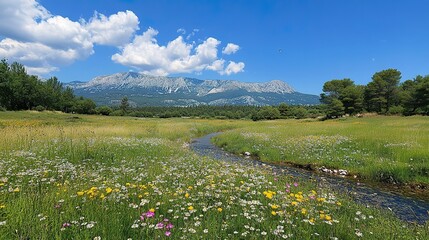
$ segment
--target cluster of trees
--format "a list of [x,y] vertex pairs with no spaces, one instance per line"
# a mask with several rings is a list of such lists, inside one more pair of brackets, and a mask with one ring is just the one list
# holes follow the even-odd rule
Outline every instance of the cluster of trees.
[[13,110],[54,110],[84,114],[119,115],[124,116],[169,118],[176,117],[192,117],[209,118],[240,119],[245,118],[257,121],[284,118],[298,118],[317,117],[325,114],[327,118],[333,118],[345,115],[353,115],[365,112],[376,112],[380,114],[398,114],[411,115],[416,114],[429,115],[429,76],[418,76],[412,80],[408,80],[400,83],[402,73],[395,69],[388,69],[375,73],[372,77],[372,81],[365,85],[356,85],[351,79],[331,80],[324,84],[321,99],[323,105],[313,106],[291,106],[283,103],[278,106],[210,106],[174,107],[150,107],[130,108],[127,96],[123,98],[119,107],[113,108],[106,106],[97,107],[93,100],[75,96],[72,89],[64,86],[55,76],[43,82],[36,76],[28,75],[23,65],[14,61],[10,66],[4,58],[0,63],[0,109]]
[[44,82],[37,77],[32,75],[28,75],[25,68],[22,64],[15,62],[9,65],[7,61],[4,58],[0,63],[0,107],[9,110],[46,110],[56,110],[66,112],[73,112],[86,114],[91,113],[95,113],[96,104],[91,100],[75,96],[71,88],[64,88],[62,83],[55,77],[50,78]]
[[255,121],[262,120],[268,120],[284,118],[299,118],[315,117],[323,115],[322,106],[294,106],[283,103],[278,106],[234,106],[230,105],[218,106],[203,105],[184,107],[164,107],[148,106],[136,108],[130,108],[127,97],[124,97],[121,102],[120,106],[113,108],[105,106],[97,107],[95,110],[98,114],[114,116],[128,116],[154,118],[173,118],[177,117],[204,118],[229,119],[251,119]]
[[418,76],[412,80],[407,80],[401,83],[401,72],[395,69],[388,69],[375,73],[372,77],[372,81],[366,85],[355,85],[351,79],[333,80],[326,82],[323,87],[323,92],[321,95],[321,101],[326,107],[325,111],[328,118],[332,118],[341,116],[345,114],[353,115],[364,112],[375,112],[381,114],[398,114],[411,115],[416,114],[429,115],[429,76]]

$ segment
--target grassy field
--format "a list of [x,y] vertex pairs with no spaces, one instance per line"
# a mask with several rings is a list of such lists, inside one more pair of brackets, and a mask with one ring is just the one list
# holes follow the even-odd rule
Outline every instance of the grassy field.
[[314,168],[319,168],[323,166],[330,169],[346,169],[351,175],[355,175],[368,181],[390,183],[402,183],[429,186],[429,117],[380,117],[353,118],[325,121],[301,121],[293,120],[260,122],[222,134],[215,139],[215,143],[229,151],[237,153],[250,152],[264,161],[278,163],[291,163],[303,165],[310,165]]
[[[109,117],[30,112],[0,112],[0,239],[248,239],[414,239],[429,239],[429,224],[419,226],[398,221],[391,213],[353,203],[347,196],[336,195],[331,189],[317,187],[313,181],[299,181],[288,176],[276,176],[269,169],[249,167],[198,157],[186,147],[190,139],[210,132],[232,130],[225,135],[228,143],[246,139],[251,144],[249,150],[255,153],[254,144],[261,144],[258,153],[263,158],[265,137],[275,136],[293,126],[295,133],[286,136],[299,138],[298,125],[304,126],[301,131],[303,140],[308,138],[310,145],[323,134],[327,136],[323,143],[329,142],[333,146],[354,141],[355,135],[345,134],[347,122],[305,123],[294,121],[285,121],[257,123],[245,121],[179,119],[140,119],[128,117]],[[390,144],[410,143],[416,145],[427,144],[405,154],[424,157],[428,142],[422,142],[418,129],[427,129],[427,120],[423,118],[411,118],[412,124],[404,123],[398,127],[414,131],[409,138],[403,136]],[[382,119],[364,120],[362,124],[350,124],[358,128],[367,121],[386,125],[393,124]],[[401,153],[394,151],[395,147],[383,157]],[[320,128],[318,136],[310,132],[310,125],[313,130]],[[338,133],[331,135],[333,129],[339,129]],[[242,142],[242,150],[248,150]]]

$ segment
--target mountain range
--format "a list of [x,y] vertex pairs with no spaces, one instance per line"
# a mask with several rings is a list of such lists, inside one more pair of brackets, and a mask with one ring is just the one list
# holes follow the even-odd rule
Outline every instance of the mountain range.
[[201,80],[193,78],[177,77],[152,76],[134,72],[126,72],[103,76],[96,77],[88,82],[72,82],[65,84],[73,89],[76,95],[93,99],[98,105],[118,105],[124,96],[128,97],[129,101],[132,106],[184,106],[207,105],[277,105],[283,102],[288,104],[295,105],[301,104],[306,105],[310,105],[319,104],[319,97],[316,95],[305,94],[297,92],[289,85],[285,82],[280,80],[275,80],[263,83],[249,83],[232,80]]

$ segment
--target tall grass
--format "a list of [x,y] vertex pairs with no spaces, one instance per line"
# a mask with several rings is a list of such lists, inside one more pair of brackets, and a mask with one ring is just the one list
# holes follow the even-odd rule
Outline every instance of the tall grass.
[[215,143],[230,151],[237,153],[248,151],[259,157],[262,161],[273,162],[286,162],[302,164],[312,164],[319,167],[323,166],[335,169],[345,169],[353,174],[372,181],[396,183],[402,183],[429,184],[429,117],[387,117],[353,118],[320,122],[316,121],[302,121],[290,120],[253,124],[241,129],[230,131],[217,137]]
[[[0,114],[0,239],[230,239],[304,239],[323,238],[356,239],[362,237],[377,239],[424,239],[429,237],[428,226],[409,225],[398,220],[390,213],[356,204],[344,196],[336,196],[331,189],[321,187],[310,181],[299,181],[288,176],[277,176],[268,168],[257,169],[253,167],[220,162],[194,155],[185,145],[191,138],[215,131],[238,128],[257,127],[254,123],[247,121],[235,121],[180,119],[159,120],[118,117],[78,116],[56,113],[6,112]],[[274,126],[283,126],[282,122],[274,122]]]

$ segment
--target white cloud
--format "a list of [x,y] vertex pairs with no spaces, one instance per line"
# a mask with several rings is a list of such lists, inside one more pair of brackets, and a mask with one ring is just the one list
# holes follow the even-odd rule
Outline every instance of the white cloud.
[[186,34],[186,30],[183,28],[179,28],[178,30],[177,28],[177,33],[179,33],[183,35]]
[[224,68],[224,64],[225,60],[221,59],[214,61],[211,65],[207,66],[207,69],[210,70],[215,71],[220,73],[222,72]]
[[138,28],[138,17],[131,11],[117,13],[108,17],[96,13],[94,17],[87,23],[83,20],[79,21],[73,21],[64,16],[53,15],[35,0],[15,0],[13,1],[0,1],[0,36],[3,37],[0,46],[1,57],[6,57],[12,61],[18,61],[25,65],[30,74],[39,74],[48,73],[55,70],[64,65],[70,64],[79,59],[83,59],[94,53],[93,48],[94,44],[110,45],[117,45],[118,47],[126,43]]
[[[218,47],[221,42],[215,38],[209,37],[202,43],[196,46],[185,42],[182,36],[179,36],[175,39],[171,41],[165,46],[159,45],[156,38],[158,31],[152,28],[150,28],[141,35],[136,36],[133,42],[125,46],[121,52],[112,56],[113,61],[126,66],[131,66],[146,74],[161,75],[168,75],[174,73],[197,73],[206,70],[216,71],[220,73],[224,73],[224,59],[218,59]],[[225,74],[230,74],[242,71],[245,65],[235,66],[230,64],[230,69],[225,69]]]
[[244,71],[245,64],[242,62],[237,63],[232,61],[230,61],[228,65],[224,71],[223,74],[229,75],[239,73]]
[[222,53],[228,55],[232,54],[238,51],[241,48],[237,45],[232,43],[228,43],[226,47],[223,49]]
[[129,42],[131,37],[139,28],[139,21],[137,16],[131,11],[127,11],[125,12],[119,12],[108,17],[102,14],[95,12],[94,16],[90,20],[86,27],[89,31],[91,33],[93,42],[104,45],[121,46]]
[[[160,75],[167,75],[173,73],[200,73],[206,70],[228,75],[243,71],[244,63],[229,62],[228,66],[224,69],[225,59],[218,59],[218,46],[222,42],[212,37],[207,38],[200,44],[185,42],[198,33],[200,29],[193,29],[187,36],[184,28],[176,31],[182,35],[164,45],[158,43],[156,37],[159,31],[150,28],[141,35],[134,35],[139,28],[139,18],[131,11],[120,12],[108,16],[95,12],[93,17],[88,20],[82,19],[74,21],[66,17],[52,14],[36,0],[16,0],[10,1],[0,0],[0,58],[6,58],[11,61],[17,61],[25,65],[29,74],[46,74],[66,65],[71,64],[77,60],[86,58],[93,54],[95,44],[117,46],[120,52],[112,56],[113,61],[129,67],[136,68],[145,73]],[[238,45],[230,43],[222,50],[225,55],[234,53],[239,49]]]

